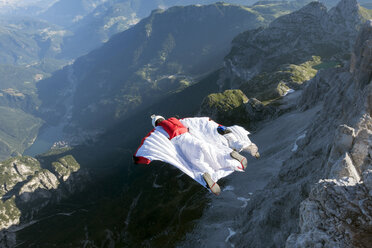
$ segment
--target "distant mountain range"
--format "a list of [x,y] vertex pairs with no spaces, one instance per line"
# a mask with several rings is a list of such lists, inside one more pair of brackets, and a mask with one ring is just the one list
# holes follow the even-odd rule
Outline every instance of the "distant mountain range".
[[2,48],[0,51],[0,64],[13,65],[33,66],[36,63],[43,59],[53,58],[54,57],[61,52],[61,45],[63,41],[63,37],[67,31],[51,25],[45,21],[25,17],[21,19],[16,18],[6,19],[0,19],[0,44]]
[[[48,1],[42,1],[26,2],[22,1],[8,2],[3,3],[0,7],[0,13],[3,12],[4,17],[15,16],[29,16],[34,18],[46,20],[49,23],[59,26],[59,29],[64,30],[62,51],[60,51],[59,58],[73,59],[85,54],[91,50],[98,47],[109,39],[114,34],[125,30],[137,23],[141,19],[146,17],[155,9],[165,9],[174,6],[183,6],[193,4],[210,4],[216,2],[215,0],[189,0],[185,1],[161,0],[154,1],[134,0],[127,0],[123,1],[119,0],[57,0],[59,1],[50,0]],[[250,5],[256,2],[251,0],[226,0],[227,3],[235,4]],[[309,0],[297,0],[295,1],[304,5]],[[266,4],[264,0],[260,2]],[[273,2],[281,2],[279,1],[270,1]],[[284,1],[281,3],[289,3]]]
[[[48,1],[43,1],[25,2],[21,1],[9,2],[3,2],[0,8],[5,14],[4,17],[13,16],[32,16],[33,18],[44,19],[49,23],[59,26],[59,30],[65,30],[59,35],[63,38],[63,43],[59,52],[60,58],[72,59],[85,54],[104,43],[114,34],[125,30],[137,23],[141,19],[148,16],[153,9],[164,9],[173,6],[180,6],[194,4],[209,4],[216,1],[210,0],[206,0],[202,1],[198,0],[178,1],[162,0],[154,1],[132,0],[121,1],[117,0],[80,0],[76,1],[68,0],[62,0],[56,1],[50,0]],[[233,4],[241,4],[247,6],[256,3],[256,1],[230,0],[225,2]],[[333,6],[339,1],[323,1],[329,7]],[[305,0],[292,1],[302,5],[311,1]],[[268,1],[259,1],[258,3],[266,4]],[[273,2],[281,2],[279,1],[270,1]],[[368,4],[367,0],[364,4]],[[25,10],[24,14],[21,10]],[[8,15],[6,13],[13,13]]]
[[38,15],[39,18],[47,20],[49,22],[66,28],[74,24],[83,18],[90,13],[95,10],[96,7],[108,1],[106,0],[58,0],[54,4],[44,11]]
[[[113,37],[102,47],[77,60],[74,65],[59,72],[53,77],[39,84],[40,94],[43,104],[41,108],[42,116],[54,116],[60,118],[66,115],[66,108],[63,102],[65,93],[71,87],[71,74],[74,78],[73,83],[76,90],[72,92],[74,100],[72,108],[71,127],[80,128],[85,131],[106,128],[121,120],[130,116],[133,112],[143,108],[172,93],[180,90],[196,82],[196,78],[217,69],[222,66],[222,59],[229,50],[231,40],[240,32],[267,24],[278,16],[288,13],[300,7],[299,3],[279,3],[244,7],[221,3],[204,6],[173,7],[165,11],[161,10],[153,11],[151,15],[130,29]],[[50,93],[52,88],[59,89],[57,94]]]
[[[60,25],[73,32],[65,38],[63,48],[64,52],[63,57],[73,58],[77,55],[83,55],[107,41],[112,35],[123,31],[137,23],[142,19],[148,16],[154,9],[165,9],[174,6],[184,6],[194,4],[207,4],[214,3],[214,0],[206,0],[202,1],[196,0],[179,1],[163,0],[154,1],[132,0],[121,1],[117,0],[99,1],[73,1],[61,0],[46,11],[38,16],[47,20],[52,23]],[[255,1],[228,0],[227,3],[236,4],[242,4],[247,5],[255,3]],[[75,6],[80,6],[77,10]],[[73,12],[69,11],[73,8]]]
[[1,0],[0,3],[0,13],[4,15],[34,15],[47,9],[53,5],[57,0]]
[[35,139],[43,121],[33,115],[37,109],[40,103],[36,88],[36,83],[45,78],[51,75],[51,73],[65,65],[68,61],[61,59],[56,59],[56,55],[60,54],[64,35],[67,31],[59,28],[44,21],[26,17],[20,18],[13,17],[9,18],[1,18],[0,23],[0,65],[0,105],[2,114],[1,121],[2,125],[0,139],[2,146],[0,150],[0,158],[5,159],[11,154],[18,154],[23,152]]

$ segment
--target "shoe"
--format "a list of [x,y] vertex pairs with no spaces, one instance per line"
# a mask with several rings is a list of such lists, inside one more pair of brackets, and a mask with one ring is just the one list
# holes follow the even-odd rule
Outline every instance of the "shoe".
[[253,142],[252,144],[248,146],[243,148],[244,151],[248,152],[253,156],[257,158],[261,157],[260,156],[260,153],[259,155],[257,144],[256,146]]
[[212,193],[218,196],[219,195],[221,191],[219,185],[211,179],[211,178],[210,174],[206,172],[206,173],[203,174],[203,177],[206,183],[207,183],[207,187],[211,190]]
[[242,168],[239,169],[245,170],[247,166],[247,159],[236,151],[234,151],[230,153],[230,156],[235,159],[239,161],[241,163],[242,167]]
[[260,157],[260,156],[259,152],[256,152],[255,156],[254,154],[255,158],[259,159]]

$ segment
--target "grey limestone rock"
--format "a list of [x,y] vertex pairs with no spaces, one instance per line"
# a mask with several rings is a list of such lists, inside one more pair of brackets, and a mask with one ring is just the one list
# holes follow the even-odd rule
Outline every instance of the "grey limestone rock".
[[65,181],[70,177],[71,173],[78,171],[80,168],[80,166],[73,156],[69,155],[68,155],[59,159],[58,162],[53,162],[52,165],[54,171],[58,178],[63,180],[64,181]]
[[25,183],[19,191],[19,199],[25,203],[31,202],[37,200],[35,199],[45,198],[47,199],[52,197],[52,193],[48,190],[57,189],[59,185],[59,182],[57,178],[54,174],[47,170],[42,170],[40,171],[35,173],[33,177],[26,183]]
[[207,96],[203,101],[199,110],[199,116],[208,116],[212,119],[225,125],[240,124],[249,125],[250,128],[255,128],[257,122],[264,120],[276,113],[275,110],[271,107],[266,106],[260,101],[254,98],[248,99],[246,95],[240,90],[227,90],[221,93],[214,93]]
[[[371,22],[367,22],[361,31],[357,40],[351,64],[352,81],[350,80],[351,87],[344,91],[338,86],[340,93],[347,91],[355,97],[354,111],[338,114],[338,120],[354,123],[355,129],[344,125],[340,126],[335,135],[333,146],[329,157],[328,164],[332,164],[329,175],[324,175],[323,178],[332,178],[319,180],[312,189],[308,198],[301,203],[299,223],[300,231],[289,236],[286,243],[286,247],[369,247],[372,242],[372,208],[371,185],[371,171],[372,161],[370,156],[372,133],[372,119],[367,113],[371,110],[362,102],[371,94],[369,86],[371,82],[372,68],[367,68],[363,61],[370,61],[372,53],[360,52],[368,50],[372,39],[372,27]],[[337,157],[338,161],[334,162]]]
[[370,168],[363,172],[363,181],[366,187],[369,191],[369,195],[372,196],[372,168],[370,165]]
[[267,27],[245,32],[236,37],[233,41],[231,52],[225,57],[225,66],[223,71],[221,77],[228,81],[228,87],[238,87],[243,83],[248,81],[259,73],[272,71],[276,70],[279,65],[286,64],[300,64],[311,59],[311,56],[316,55],[326,58],[336,57],[340,58],[352,50],[353,45],[359,29],[363,22],[363,18],[359,12],[359,5],[356,0],[341,0],[339,4],[331,9],[327,13],[327,9],[321,2],[312,2],[301,9],[290,14],[280,17],[275,20]]
[[[240,230],[242,235],[237,235],[231,238],[236,246],[267,247],[370,247],[372,241],[371,152],[372,122],[370,104],[366,104],[371,94],[371,82],[372,69],[360,69],[369,68],[361,61],[369,61],[371,54],[362,52],[368,50],[369,42],[372,38],[372,27],[368,21],[361,31],[354,49],[354,60],[349,64],[354,65],[351,71],[346,67],[323,72],[309,82],[303,93],[303,99],[298,102],[298,108],[306,109],[321,105],[322,107],[313,121],[306,129],[306,137],[298,144],[299,148],[284,162],[279,172],[263,190],[254,194],[244,212],[237,221],[234,230]],[[318,95],[319,91],[323,91],[315,100],[310,97]]]
[[58,202],[65,197],[79,191],[84,187],[84,183],[89,179],[89,174],[85,170],[80,168],[80,166],[72,156],[69,155],[59,158],[58,162],[51,163],[63,166],[63,170],[51,170],[44,168],[45,164],[43,165],[35,158],[25,156],[13,158],[0,163],[0,197],[3,199],[0,202],[0,237],[9,234],[6,229],[32,220],[34,214],[44,207],[49,204]]
[[[336,69],[331,69],[319,71],[315,77],[308,82],[305,86],[304,92],[298,102],[298,107],[303,110],[313,107],[315,105],[323,102],[327,94],[331,88],[330,82],[337,80],[337,79],[344,70],[339,68],[334,68]],[[348,73],[343,78],[351,77]]]
[[356,182],[360,181],[360,176],[355,167],[348,153],[347,153],[342,157],[341,157],[332,165],[331,170],[328,177],[332,179],[333,178],[337,179],[339,178],[348,177],[353,178]]
[[354,129],[343,124],[344,125],[340,125],[336,133],[335,138],[334,145],[335,143],[335,149],[341,154],[349,150],[352,146],[352,145],[355,135]]
[[367,168],[363,168],[363,165],[370,164],[372,164],[372,161],[370,156],[369,155],[369,151],[371,150],[372,130],[365,129],[361,129],[358,133],[355,139],[355,141],[351,151],[351,155],[356,167],[360,173],[361,172],[363,171]]
[[371,78],[370,72],[372,69],[372,40],[370,39],[371,35],[372,20],[368,20],[364,25],[364,27],[361,32],[356,42],[356,47],[358,47],[352,55],[350,67],[350,72],[355,75],[359,84],[366,85],[370,82]]
[[251,126],[254,128],[256,122],[258,122],[266,119],[275,114],[275,109],[269,106],[266,106],[260,101],[255,98],[251,98],[245,106],[246,114],[251,122]]
[[300,208],[300,218],[299,222],[301,230],[300,234],[293,234],[287,239],[286,247],[368,247],[371,240],[371,209],[372,205],[370,196],[368,196],[362,184],[357,183],[353,180],[333,180],[328,179],[321,180],[313,188],[308,199],[302,202]]

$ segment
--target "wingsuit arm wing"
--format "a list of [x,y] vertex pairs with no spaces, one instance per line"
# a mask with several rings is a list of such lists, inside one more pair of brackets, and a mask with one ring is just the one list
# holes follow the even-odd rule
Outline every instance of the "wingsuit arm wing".
[[182,167],[182,164],[185,164],[185,162],[179,154],[176,148],[169,139],[160,131],[161,127],[157,127],[151,131],[146,137],[142,139],[141,144],[134,155],[134,159],[135,163],[148,164],[152,161],[156,160],[165,162],[173,165],[177,167]]
[[148,164],[152,161],[157,160],[170,163],[172,164],[174,159],[176,155],[175,147],[171,143],[169,139],[160,131],[160,127],[157,127],[152,130],[143,138],[139,147],[134,155],[134,162],[140,164]]
[[143,138],[140,145],[137,150],[133,156],[133,160],[135,164],[150,164],[151,162],[151,160],[150,159],[143,156],[139,156],[138,154],[142,147],[146,141],[147,138],[153,133],[155,129],[153,129]]
[[152,161],[156,160],[168,163],[176,167],[189,176],[198,182],[205,187],[205,183],[202,179],[202,177],[199,177],[194,168],[187,162],[185,157],[168,138],[160,131],[161,127],[156,127],[143,139],[140,146],[134,155],[134,159],[135,163],[149,164]]

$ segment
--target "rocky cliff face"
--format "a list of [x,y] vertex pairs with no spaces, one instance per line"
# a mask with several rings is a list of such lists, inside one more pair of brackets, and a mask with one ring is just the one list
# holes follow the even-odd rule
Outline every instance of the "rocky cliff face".
[[[225,69],[221,76],[220,85],[230,88],[235,88],[247,83],[258,74],[264,72],[283,71],[277,67],[286,64],[293,64],[298,65],[307,61],[311,61],[313,56],[318,56],[324,61],[337,61],[342,62],[350,51],[360,26],[364,18],[360,12],[360,7],[356,0],[342,0],[339,4],[327,12],[327,8],[321,2],[313,2],[299,10],[290,14],[278,18],[270,24],[268,28],[248,31],[236,37],[233,42],[233,46],[230,54],[225,57]],[[251,82],[252,87],[248,87],[247,91],[260,92],[253,88],[256,82]],[[278,84],[279,80],[274,87]]]
[[[335,117],[342,124],[336,129],[333,142],[329,146],[329,152],[323,168],[323,178],[312,188],[308,198],[301,202],[299,213],[300,217],[299,224],[300,232],[289,236],[286,247],[315,247],[321,245],[328,247],[369,247],[372,241],[372,180],[372,121],[371,117],[372,77],[372,19],[364,25],[356,43],[350,68],[350,73],[341,77],[346,80],[335,82],[336,84],[329,93],[339,93],[331,105],[330,100],[326,100],[326,106],[323,116],[330,119]],[[334,109],[337,104],[342,104],[339,111],[335,115]]]
[[371,243],[372,224],[371,170],[372,160],[372,121],[371,117],[372,75],[372,42],[372,21],[368,21],[363,27],[356,42],[350,65],[343,68],[327,70],[320,73],[312,80],[308,84],[298,104],[298,108],[307,109],[321,104],[322,108],[306,131],[306,136],[296,142],[297,148],[288,160],[284,160],[278,175],[271,180],[265,189],[255,194],[243,215],[243,220],[235,227],[244,234],[233,237],[234,243],[238,246],[249,244],[253,247],[285,247],[369,247]]
[[277,110],[271,106],[266,106],[261,102],[255,98],[248,99],[248,97],[240,90],[226,90],[221,93],[213,93],[204,98],[198,113],[199,116],[207,116],[221,124],[226,125],[241,125],[254,130],[257,122],[264,120],[275,115]]
[[0,244],[4,246],[13,244],[15,236],[11,232],[16,231],[19,225],[24,225],[31,221],[34,221],[33,216],[44,207],[49,204],[58,202],[63,198],[79,191],[83,190],[83,182],[87,181],[89,176],[85,170],[81,170],[79,165],[71,155],[67,155],[59,158],[57,162],[52,162],[49,170],[45,168],[47,164],[41,158],[42,164],[36,159],[29,157],[16,157],[3,162],[0,165],[1,174],[0,179],[0,194],[1,198],[0,207]]
[[[238,123],[247,122],[249,119],[244,119],[245,115],[245,106],[248,102],[248,98],[239,90],[227,90],[222,93],[217,93],[211,94],[205,98],[202,104],[199,116],[208,116],[214,120],[220,123],[224,120],[224,125],[231,125],[238,122]],[[228,119],[229,123],[225,123]]]

